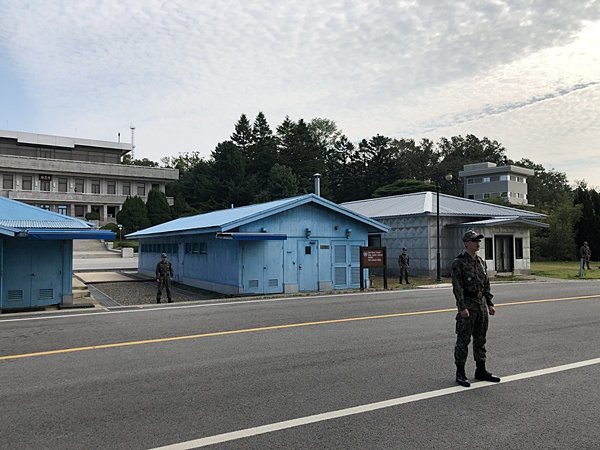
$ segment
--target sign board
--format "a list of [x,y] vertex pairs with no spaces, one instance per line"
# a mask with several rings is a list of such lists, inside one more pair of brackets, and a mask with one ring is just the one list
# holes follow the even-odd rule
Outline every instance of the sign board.
[[364,274],[364,269],[375,268],[383,268],[384,289],[387,289],[387,280],[386,257],[386,247],[378,247],[370,246],[366,247],[360,246],[360,278],[361,290],[363,290],[365,285]]
[[386,247],[360,247],[361,257],[361,266],[365,268],[386,268]]

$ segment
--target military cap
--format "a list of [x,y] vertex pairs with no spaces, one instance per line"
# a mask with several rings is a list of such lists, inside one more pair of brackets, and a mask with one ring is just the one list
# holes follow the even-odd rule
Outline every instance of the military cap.
[[167,254],[166,253],[162,253],[161,257],[166,258],[167,256]]
[[473,239],[482,239],[484,236],[482,234],[478,234],[474,231],[473,230],[469,230],[464,234],[462,238],[463,242],[465,242],[469,241]]
[[402,250],[405,251],[408,249],[405,247],[403,247]]

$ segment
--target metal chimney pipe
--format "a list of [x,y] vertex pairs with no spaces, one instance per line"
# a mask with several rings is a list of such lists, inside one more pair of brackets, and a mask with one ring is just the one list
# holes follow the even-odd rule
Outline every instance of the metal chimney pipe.
[[315,185],[314,190],[315,195],[320,196],[320,180],[321,174],[317,173],[313,175],[314,177],[314,181]]

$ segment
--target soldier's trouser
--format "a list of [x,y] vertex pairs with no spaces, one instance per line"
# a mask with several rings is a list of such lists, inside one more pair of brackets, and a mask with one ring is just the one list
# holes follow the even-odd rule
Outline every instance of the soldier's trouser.
[[399,279],[400,283],[402,283],[404,278],[405,278],[407,283],[408,283],[408,267],[404,266],[400,266],[400,275]]
[[487,307],[484,309],[469,309],[470,316],[464,319],[459,312],[456,318],[456,329],[457,339],[454,353],[456,366],[464,366],[466,362],[468,354],[468,346],[473,336],[473,348],[474,360],[477,362],[486,362],[486,335],[488,327],[489,319]]
[[171,282],[170,277],[160,277],[158,283],[157,297],[156,298],[158,302],[161,299],[163,287],[166,291],[168,300],[171,300],[171,296],[170,285]]

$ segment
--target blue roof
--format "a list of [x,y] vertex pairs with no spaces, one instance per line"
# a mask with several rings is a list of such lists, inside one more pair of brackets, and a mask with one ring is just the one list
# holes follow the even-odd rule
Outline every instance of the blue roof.
[[175,233],[179,234],[186,233],[226,232],[236,228],[307,203],[315,203],[367,224],[382,232],[387,232],[389,228],[373,219],[369,218],[314,194],[306,194],[306,195],[273,201],[265,203],[215,211],[190,217],[185,217],[144,229],[126,236],[128,238],[148,237]]
[[[27,237],[31,239],[114,239],[116,234],[109,231],[91,229],[93,224],[79,219],[52,212],[11,199],[0,197],[0,235]],[[48,230],[52,230],[51,234]]]

